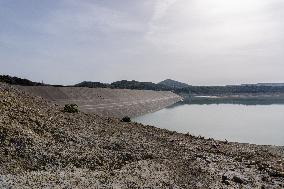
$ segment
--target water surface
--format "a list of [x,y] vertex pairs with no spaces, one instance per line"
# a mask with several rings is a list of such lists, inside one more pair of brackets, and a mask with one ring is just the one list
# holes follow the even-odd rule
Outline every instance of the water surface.
[[190,134],[203,136],[207,138],[213,138],[221,140],[226,140],[234,142],[277,145],[284,146],[284,104],[260,104],[258,105],[254,103],[253,105],[224,103],[218,104],[210,103],[206,104],[202,103],[197,104],[183,103],[177,103],[177,104],[159,111],[134,118],[133,120],[140,123],[157,126],[157,127],[179,132],[185,133],[189,132]]

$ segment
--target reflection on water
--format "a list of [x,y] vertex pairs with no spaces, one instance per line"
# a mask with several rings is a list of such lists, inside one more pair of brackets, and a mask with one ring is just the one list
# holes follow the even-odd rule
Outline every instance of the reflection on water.
[[257,97],[243,98],[231,97],[223,98],[213,97],[215,98],[209,97],[199,97],[187,98],[186,100],[178,102],[175,104],[171,106],[170,106],[166,108],[171,108],[177,106],[179,106],[185,104],[196,104],[200,105],[219,104],[230,104],[249,105],[264,105],[283,104],[284,106],[284,97],[282,96],[278,97]]
[[133,118],[134,121],[138,122],[184,133],[188,132],[195,135],[199,135],[216,139],[247,143],[262,144],[280,145],[284,146],[284,101],[280,100],[267,99],[263,100],[255,99],[228,99],[193,99],[195,100],[180,102],[172,106],[159,111],[142,116]]

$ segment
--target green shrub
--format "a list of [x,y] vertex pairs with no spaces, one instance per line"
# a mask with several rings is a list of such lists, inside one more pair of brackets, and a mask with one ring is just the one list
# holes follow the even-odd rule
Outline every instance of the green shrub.
[[131,118],[127,116],[124,117],[120,120],[123,122],[131,122]]
[[78,107],[78,105],[74,104],[66,104],[64,107],[64,112],[71,113],[78,113],[79,112]]

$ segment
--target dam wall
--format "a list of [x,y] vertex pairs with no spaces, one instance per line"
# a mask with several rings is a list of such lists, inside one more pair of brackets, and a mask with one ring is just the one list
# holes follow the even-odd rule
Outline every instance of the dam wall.
[[77,104],[80,110],[87,113],[93,113],[104,116],[116,117],[120,118],[126,116],[134,117],[137,116],[156,111],[173,104],[181,100],[181,97],[169,91],[162,91],[140,90],[120,89],[98,88],[72,87],[64,87],[42,86],[18,86],[16,87],[32,95],[39,96],[47,100],[60,105],[63,105],[72,103]]

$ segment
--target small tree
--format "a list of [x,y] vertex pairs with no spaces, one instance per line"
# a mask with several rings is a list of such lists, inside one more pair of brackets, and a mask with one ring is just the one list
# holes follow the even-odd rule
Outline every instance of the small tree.
[[131,122],[131,118],[127,116],[124,117],[120,120],[123,122]]
[[71,113],[78,113],[79,112],[78,107],[78,105],[74,104],[66,104],[64,107],[64,112]]

